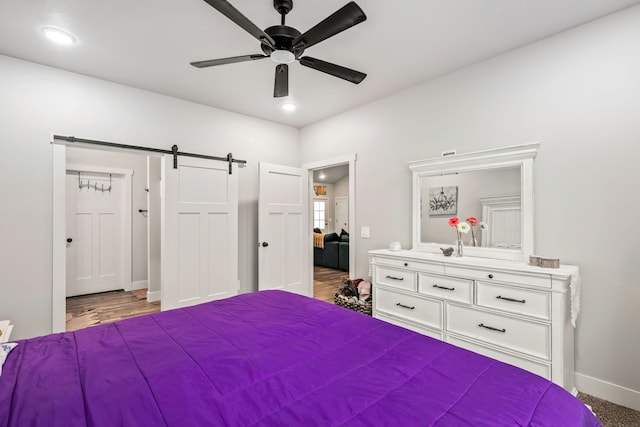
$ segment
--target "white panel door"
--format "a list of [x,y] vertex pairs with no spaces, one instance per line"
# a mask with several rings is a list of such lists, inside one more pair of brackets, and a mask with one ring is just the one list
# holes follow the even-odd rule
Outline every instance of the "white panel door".
[[310,255],[312,230],[309,219],[309,184],[308,171],[303,169],[260,163],[258,231],[259,235],[258,249],[259,255],[259,290],[280,289],[312,297],[312,289],[310,281]]
[[348,232],[349,228],[348,197],[335,197],[335,230],[338,234],[343,229]]
[[[123,189],[122,178],[114,177],[110,180],[108,174],[90,173],[82,173],[79,177],[77,172],[68,171],[66,176],[67,268],[66,297],[123,289],[122,274],[123,267],[120,256],[124,239],[122,235],[122,193]],[[112,185],[111,192],[99,190]],[[91,187],[87,188],[86,183],[90,183]],[[84,188],[79,188],[81,181]]]
[[162,171],[162,184],[164,188],[162,226],[162,264],[161,309],[165,310],[192,305],[237,295],[239,288],[237,265],[238,251],[238,167],[233,165],[233,174],[228,174],[228,164],[224,162],[185,157],[178,157],[178,169],[173,169],[173,156],[165,155]]

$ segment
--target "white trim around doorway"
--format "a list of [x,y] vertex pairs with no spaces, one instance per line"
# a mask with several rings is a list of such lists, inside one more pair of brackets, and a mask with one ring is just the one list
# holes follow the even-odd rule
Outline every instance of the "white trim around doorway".
[[[323,168],[344,164],[348,164],[349,168],[349,199],[348,203],[349,207],[349,234],[354,236],[355,226],[355,213],[356,209],[355,205],[356,195],[356,174],[355,165],[357,158],[356,153],[350,154],[314,162],[303,164],[302,168],[310,171]],[[350,239],[349,244],[349,278],[354,278],[356,273],[356,239]],[[313,174],[309,173],[309,194],[313,193]],[[313,224],[312,218],[313,212],[312,206],[313,198],[310,198],[310,223]],[[313,251],[310,251],[309,264],[313,266]],[[310,268],[310,279],[309,283],[313,284],[313,268]]]
[[66,146],[62,144],[52,144],[52,227],[52,316],[52,333],[64,332],[66,328],[66,204],[66,178],[67,170],[86,172],[96,172],[117,174],[124,177],[124,187],[129,193],[128,197],[123,197],[123,211],[130,215],[123,215],[123,233],[124,239],[121,257],[122,273],[122,287],[126,290],[132,290],[131,274],[132,270],[131,249],[131,190],[133,170],[129,169],[108,168],[88,165],[66,164]]

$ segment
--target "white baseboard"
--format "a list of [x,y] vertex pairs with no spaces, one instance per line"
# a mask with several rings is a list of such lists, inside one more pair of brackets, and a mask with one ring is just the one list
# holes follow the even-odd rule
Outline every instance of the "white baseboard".
[[161,291],[156,291],[154,292],[147,292],[147,301],[150,302],[160,301],[161,297]]
[[131,290],[137,290],[144,289],[148,288],[148,281],[146,280],[142,280],[140,281],[135,281],[131,283]]
[[628,388],[582,374],[576,372],[575,377],[576,386],[579,391],[589,395],[612,402],[619,405],[640,411],[640,391],[633,390]]

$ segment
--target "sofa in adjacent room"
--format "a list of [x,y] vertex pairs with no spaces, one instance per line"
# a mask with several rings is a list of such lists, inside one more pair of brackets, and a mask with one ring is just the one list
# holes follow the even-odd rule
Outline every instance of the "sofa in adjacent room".
[[[348,233],[343,231],[339,236],[337,233],[330,233],[322,235],[314,230],[314,265],[349,271],[349,248]],[[322,239],[322,244],[318,244],[318,239]]]

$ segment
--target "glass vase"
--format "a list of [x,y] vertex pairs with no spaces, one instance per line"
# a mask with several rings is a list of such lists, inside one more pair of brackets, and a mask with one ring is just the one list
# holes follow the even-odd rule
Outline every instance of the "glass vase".
[[463,243],[460,233],[459,231],[457,237],[457,241],[456,256],[458,257],[462,257],[463,255]]

